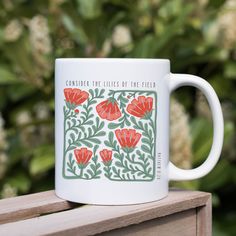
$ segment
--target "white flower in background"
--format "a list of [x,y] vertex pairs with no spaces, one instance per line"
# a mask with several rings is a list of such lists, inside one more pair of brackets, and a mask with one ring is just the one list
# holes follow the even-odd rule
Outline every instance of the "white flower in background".
[[16,117],[16,124],[20,126],[24,126],[21,131],[20,134],[20,138],[22,142],[23,145],[27,147],[32,147],[32,144],[36,141],[32,138],[35,131],[35,126],[30,124],[33,120],[32,116],[30,112],[26,110],[23,110],[19,112]]
[[32,117],[29,111],[23,110],[24,111],[20,111],[17,116],[16,119],[16,123],[19,125],[24,125],[30,123],[32,121]]
[[236,1],[234,0],[229,0],[225,2],[225,6],[227,9],[227,7],[231,9],[234,8],[235,11],[236,9]]
[[4,37],[5,41],[9,42],[13,42],[17,40],[18,40],[21,35],[23,31],[23,27],[19,20],[15,19],[12,20],[8,23],[4,29]]
[[236,40],[236,29],[234,25],[236,21],[236,11],[234,12],[230,12],[221,16],[219,20],[220,30],[222,34],[223,38],[223,45],[226,47],[224,48],[229,48],[229,49],[235,46]]
[[7,183],[5,184],[4,184],[2,189],[1,196],[2,198],[6,198],[15,197],[17,194],[17,189],[9,184]]
[[218,26],[219,30],[218,31],[218,35],[221,39],[222,43],[224,47],[230,49],[234,47],[236,43],[236,29],[235,25],[236,19],[236,1],[234,0],[229,0],[228,2],[227,0],[222,10],[223,11],[218,14],[220,14],[218,20]]
[[41,15],[37,15],[32,18],[29,23],[30,37],[30,41],[32,46],[35,51],[40,53],[43,54],[49,54],[52,50],[51,41],[49,33],[48,23],[46,18],[45,17]]
[[197,90],[196,99],[196,110],[198,114],[199,115],[206,118],[210,120],[211,118],[211,112],[207,101],[205,97],[202,92],[198,91]]
[[114,29],[112,36],[112,41],[114,46],[118,47],[122,47],[127,45],[132,42],[132,38],[130,30],[127,26],[123,25],[117,25]]
[[228,49],[231,49],[235,47],[236,43],[236,29],[235,25],[236,19],[236,1],[234,0],[227,0],[224,5],[218,13],[218,18],[213,21],[209,23],[208,27],[206,28],[205,29],[204,33],[207,41],[212,44],[219,44],[223,47],[221,47],[222,55],[219,56],[221,56],[223,60],[228,56],[227,53]]
[[[46,143],[50,143],[52,142],[54,138],[54,134],[52,126],[48,123],[47,122],[45,123],[43,122],[42,124],[38,125],[36,130],[34,134],[34,139],[37,139],[37,143],[39,144]],[[37,119],[44,121],[46,121],[50,119],[50,109],[47,103],[43,102],[39,102],[41,103],[36,104],[34,108]]]
[[17,124],[23,127],[21,127],[20,138],[21,142],[24,147],[30,147],[30,148],[38,146],[45,143],[52,142],[53,138],[53,130],[51,125],[47,122],[43,122],[36,125],[32,123],[34,119],[35,120],[40,121],[40,120],[44,121],[50,118],[50,110],[47,104],[42,102],[37,104],[36,104],[34,108],[35,115],[33,118],[31,113],[30,112],[25,110],[20,112],[17,116],[16,119],[16,124]]
[[199,0],[197,1],[200,7],[204,7],[208,4],[209,0]]
[[12,0],[2,0],[3,7],[7,10],[10,11],[14,8],[14,4],[13,4]]
[[0,179],[4,176],[6,169],[7,160],[8,160],[6,153],[5,153],[1,151],[0,152]]
[[6,139],[6,133],[4,129],[4,121],[0,112],[0,151],[3,150],[5,150],[8,146]]
[[182,168],[186,169],[191,167],[192,150],[192,146],[190,132],[190,128],[188,116],[184,109],[183,105],[182,105],[174,99],[171,100],[170,119],[170,157],[173,162],[173,163]]
[[50,110],[47,104],[43,102],[39,102],[41,103],[37,103],[34,108],[34,111],[35,109],[37,119],[44,120],[48,118],[49,118],[50,114]]

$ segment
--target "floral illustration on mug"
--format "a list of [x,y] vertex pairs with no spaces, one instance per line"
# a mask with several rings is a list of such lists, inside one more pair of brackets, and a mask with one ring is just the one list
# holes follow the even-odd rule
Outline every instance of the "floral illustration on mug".
[[152,114],[153,104],[153,98],[151,97],[139,96],[137,99],[133,99],[131,103],[127,106],[127,112],[134,116],[141,118],[146,118],[146,119],[150,118],[151,114]]
[[107,149],[102,149],[104,150],[100,151],[100,155],[103,162],[105,166],[110,166],[112,162],[112,151]]
[[71,179],[83,179],[87,180],[105,178],[111,181],[152,181],[155,177],[156,133],[157,99],[156,92],[152,91],[126,90],[120,90],[90,89],[86,91],[76,88],[65,88],[64,93],[65,103],[63,108],[64,118],[63,177]]
[[96,106],[96,110],[99,116],[100,117],[109,121],[112,121],[117,119],[121,117],[121,113],[119,108],[115,99],[114,99],[111,98],[104,101],[103,101]]

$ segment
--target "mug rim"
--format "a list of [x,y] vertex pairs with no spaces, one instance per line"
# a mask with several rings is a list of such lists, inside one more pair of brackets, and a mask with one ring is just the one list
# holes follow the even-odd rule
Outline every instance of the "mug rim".
[[74,61],[83,62],[95,62],[93,61],[100,62],[155,62],[170,63],[170,61],[169,59],[161,58],[56,58],[55,61],[58,62],[69,62]]

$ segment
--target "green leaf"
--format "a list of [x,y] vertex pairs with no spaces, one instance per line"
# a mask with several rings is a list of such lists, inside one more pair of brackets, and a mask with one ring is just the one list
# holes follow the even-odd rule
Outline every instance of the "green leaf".
[[90,92],[92,99],[94,96],[94,94],[93,89],[89,89],[89,94]]
[[147,144],[150,145],[150,140],[146,138],[142,138],[142,142]]
[[192,141],[193,145],[194,161],[194,165],[198,165],[200,163],[205,159],[209,152],[210,148],[212,144],[212,134],[213,136],[212,126],[211,122],[206,119],[195,119],[191,124]]
[[132,125],[131,124],[127,118],[125,121],[125,124],[128,126]]
[[79,140],[78,143],[81,143],[85,145],[90,148],[94,147],[93,146],[89,141],[85,140]]
[[104,0],[77,0],[78,6],[78,10],[81,15],[86,19],[92,19],[98,17],[101,13],[101,9],[103,1]]
[[105,131],[101,131],[99,132],[94,136],[105,136],[106,134],[106,132]]
[[94,172],[90,169],[88,169],[87,172],[91,177],[94,176]]
[[142,151],[144,151],[146,153],[150,153],[151,150],[145,145],[142,145],[141,147]]
[[108,147],[112,147],[111,143],[107,141],[104,141],[104,144]]
[[119,127],[121,125],[118,123],[109,123],[108,126],[109,129],[115,129]]
[[[94,155],[96,153],[99,147],[99,145],[95,145],[93,151]],[[95,155],[94,160],[97,160],[97,157]]]
[[95,138],[90,138],[89,141],[97,144],[101,144],[101,141],[99,139]]
[[83,30],[83,28],[75,24],[71,17],[65,14],[62,17],[62,21],[66,29],[70,32],[72,37],[76,42],[80,44],[85,45],[88,39],[87,40],[87,36]]
[[19,191],[22,193],[26,193],[30,189],[31,185],[31,178],[24,173],[22,172],[17,172],[17,173],[12,175],[9,179],[6,179],[6,183],[8,183],[13,187],[14,187]]
[[34,152],[34,156],[31,160],[29,170],[30,168],[30,173],[33,175],[41,174],[42,173],[46,173],[46,172],[54,167],[54,147],[52,146],[44,146],[37,148]]
[[115,166],[123,168],[123,166],[121,162],[117,161],[115,162]]
[[87,180],[88,179],[90,178],[88,174],[86,173],[85,172],[84,176]]
[[102,98],[105,91],[105,89],[101,89],[99,96],[100,97]]
[[[93,121],[91,120],[89,120],[85,122],[87,126],[88,125],[93,125]],[[81,126],[80,128],[82,128]],[[84,128],[84,127],[83,126],[83,128]]]
[[120,159],[120,155],[118,153],[114,153],[114,157],[118,159]]
[[145,57],[149,58],[150,57],[154,57],[155,53],[153,50],[154,46],[158,41],[152,34],[147,34],[139,41],[134,49],[133,53],[131,54],[135,57]]
[[10,71],[10,70],[3,66],[1,66],[0,69],[0,85],[5,85],[18,83],[23,82],[18,78],[17,78],[15,74]]
[[225,160],[220,160],[220,161],[210,173],[206,176],[202,178],[200,183],[203,188],[207,191],[213,191],[216,189],[218,189],[225,185],[231,178],[231,167],[230,163]]
[[113,143],[114,137],[114,133],[113,132],[109,132],[109,136],[108,136],[110,144],[111,143]]
[[70,133],[70,138],[74,141],[75,140],[75,136],[74,133]]
[[236,79],[236,69],[235,62],[230,62],[225,64],[224,73],[225,77],[232,79]]

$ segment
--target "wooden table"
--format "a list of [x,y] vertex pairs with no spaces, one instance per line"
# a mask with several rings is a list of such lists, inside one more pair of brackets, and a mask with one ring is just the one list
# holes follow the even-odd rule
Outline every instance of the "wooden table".
[[154,236],[158,235],[163,236],[169,236],[173,235],[178,236],[190,236],[194,235],[203,236],[211,236],[211,194],[197,191],[175,190],[171,190],[168,197],[162,200],[154,202],[142,204],[123,206],[107,206],[85,205],[71,203],[56,197],[54,191],[50,191],[33,194],[6,199],[0,201],[0,235],[4,236],[19,235],[92,235],[97,234],[105,236],[108,235],[114,235],[121,236],[125,235],[134,236]]

